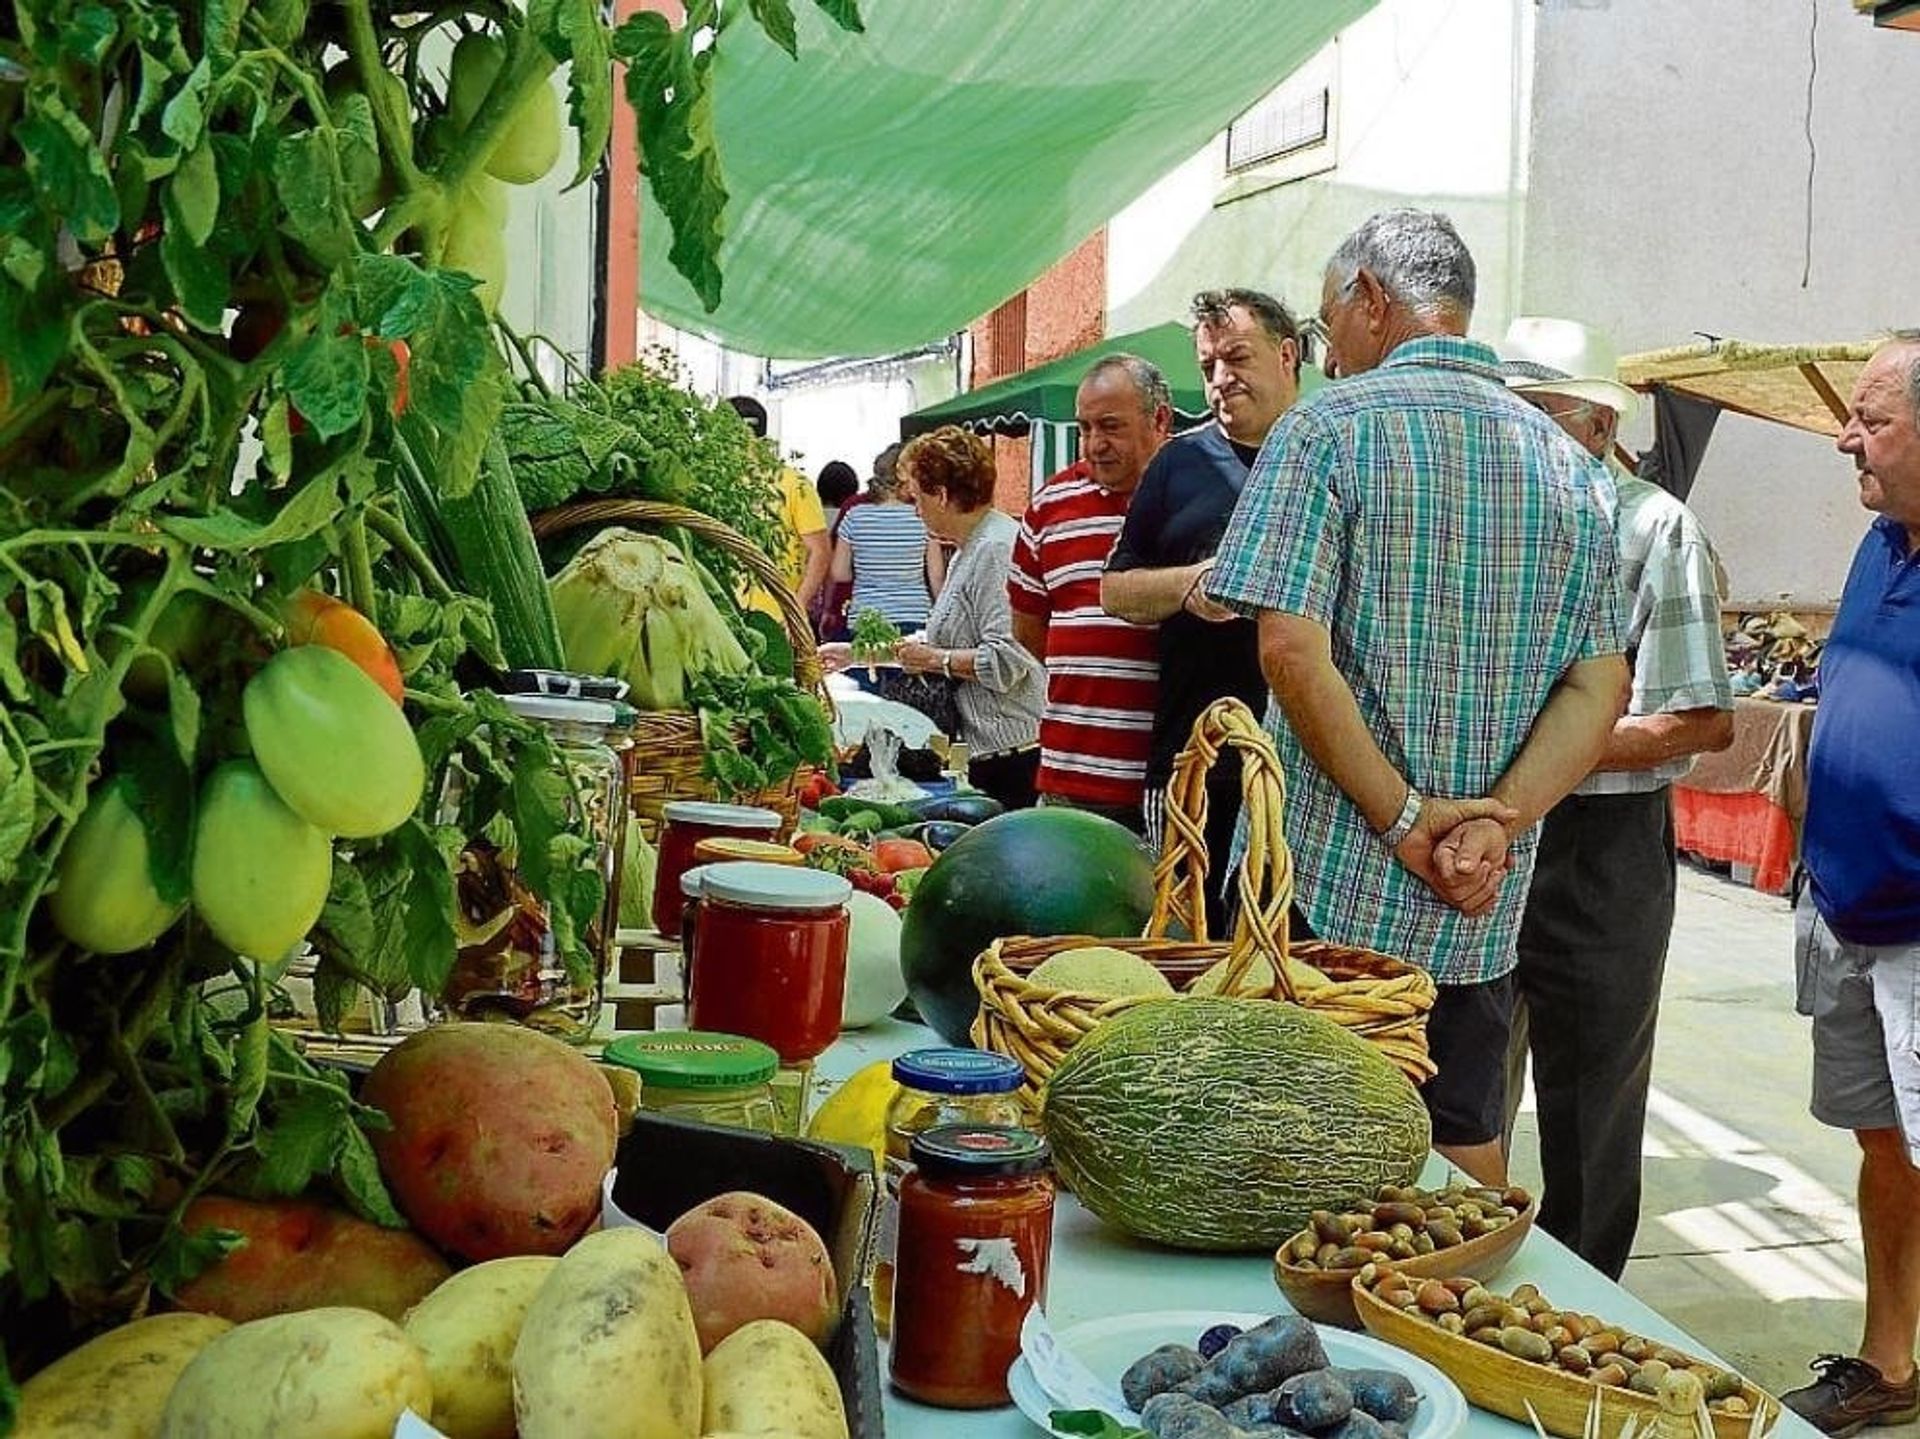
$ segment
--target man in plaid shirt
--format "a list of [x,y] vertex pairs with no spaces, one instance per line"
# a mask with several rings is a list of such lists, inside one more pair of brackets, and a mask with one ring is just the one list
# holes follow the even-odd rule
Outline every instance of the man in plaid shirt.
[[1504,1182],[1504,1087],[1517,938],[1541,817],[1594,767],[1627,694],[1621,597],[1612,541],[1594,494],[1606,473],[1545,417],[1507,392],[1494,351],[1465,337],[1474,298],[1474,263],[1450,222],[1438,214],[1403,209],[1373,216],[1341,244],[1327,266],[1321,310],[1333,372],[1347,377],[1292,409],[1268,436],[1220,549],[1209,596],[1258,619],[1263,669],[1276,697],[1268,718],[1290,785],[1286,825],[1305,924],[1331,942],[1379,950],[1428,968],[1440,987],[1428,1035],[1439,1073],[1424,1090],[1439,1152],[1484,1182]]
[[[1540,1224],[1594,1266],[1616,1280],[1624,1270],[1639,1220],[1642,1145],[1659,998],[1675,905],[1675,842],[1670,787],[1699,753],[1723,749],[1733,741],[1733,702],[1721,633],[1716,560],[1706,535],[1688,507],[1662,488],[1615,467],[1613,490],[1600,492],[1612,521],[1629,608],[1628,641],[1633,679],[1629,712],[1616,721],[1597,767],[1545,817],[1519,941],[1516,1012],[1508,1058],[1507,1125],[1509,1139],[1531,1053],[1544,1179]],[[1619,421],[1633,410],[1636,396],[1619,382],[1612,349],[1596,331],[1570,320],[1531,317],[1515,320],[1502,347],[1508,385],[1603,463],[1610,458]]]

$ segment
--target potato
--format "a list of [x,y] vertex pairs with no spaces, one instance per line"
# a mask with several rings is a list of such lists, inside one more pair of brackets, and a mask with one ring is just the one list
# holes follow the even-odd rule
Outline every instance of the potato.
[[400,1414],[409,1407],[424,1418],[432,1414],[433,1390],[424,1357],[395,1323],[369,1310],[330,1307],[271,1317],[240,1325],[208,1343],[185,1368],[168,1399],[158,1439],[388,1439]]
[[188,1206],[181,1224],[186,1233],[222,1228],[243,1234],[246,1242],[174,1292],[172,1299],[180,1307],[243,1323],[271,1315],[325,1307],[367,1308],[396,1322],[451,1274],[447,1262],[416,1233],[381,1227],[324,1205],[295,1200],[260,1202],[222,1196],[203,1196]]
[[204,1314],[168,1313],[136,1320],[100,1335],[39,1371],[23,1385],[14,1439],[78,1439],[152,1439],[159,1431],[162,1414],[177,1377],[204,1345],[233,1327],[226,1319]]
[[776,1320],[757,1320],[742,1326],[714,1348],[703,1365],[703,1415],[705,1432],[732,1431],[751,1435],[789,1434],[798,1439],[848,1439],[849,1432],[837,1380],[814,1342],[796,1328]]
[[535,1295],[559,1261],[548,1256],[522,1256],[489,1261],[456,1274],[418,1304],[405,1318],[404,1330],[424,1354],[434,1388],[433,1424],[451,1439],[513,1439],[515,1428],[512,1385],[512,1357],[525,1315]]
[[772,1318],[793,1325],[819,1344],[827,1339],[838,1313],[836,1278],[829,1253],[819,1234],[800,1216],[761,1195],[740,1191],[717,1195],[678,1217],[666,1231],[667,1249],[681,1268],[704,1352],[710,1353],[724,1339],[750,1321]]
[[514,1401],[520,1439],[696,1439],[700,1432],[702,1384],[699,1340],[678,1267],[658,1240],[637,1228],[597,1231],[578,1242],[562,1257],[529,1306],[513,1356]]

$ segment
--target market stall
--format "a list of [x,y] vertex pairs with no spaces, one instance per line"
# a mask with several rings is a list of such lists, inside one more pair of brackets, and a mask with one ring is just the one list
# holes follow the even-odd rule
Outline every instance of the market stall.
[[1735,740],[1727,750],[1698,757],[1689,773],[1673,785],[1677,848],[1750,871],[1752,886],[1770,894],[1785,893],[1798,851],[1798,839],[1806,801],[1806,764],[1815,713],[1813,705],[1743,697],[1735,700]]

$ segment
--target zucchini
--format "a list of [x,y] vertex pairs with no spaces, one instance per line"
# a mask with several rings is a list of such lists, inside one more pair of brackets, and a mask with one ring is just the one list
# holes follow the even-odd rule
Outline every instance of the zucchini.
[[915,802],[907,807],[914,816],[922,820],[947,820],[975,826],[1004,813],[1004,806],[986,794],[969,792],[934,796]]
[[824,797],[817,807],[819,812],[826,817],[842,823],[856,815],[870,813],[878,819],[874,829],[900,828],[914,824],[920,817],[907,807],[843,795]]

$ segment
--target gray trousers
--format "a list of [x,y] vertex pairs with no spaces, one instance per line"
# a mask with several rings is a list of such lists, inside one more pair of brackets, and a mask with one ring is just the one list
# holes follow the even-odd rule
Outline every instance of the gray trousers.
[[1629,1256],[1639,1219],[1642,1147],[1659,997],[1674,914],[1675,852],[1670,792],[1664,788],[1652,794],[1567,797],[1546,816],[1519,942],[1515,1017],[1508,1056],[1507,1134],[1509,1139],[1531,1056],[1544,1180],[1540,1224],[1596,1268],[1617,1280]]

